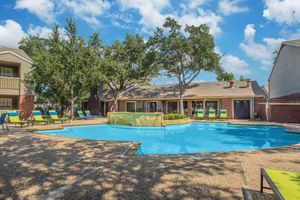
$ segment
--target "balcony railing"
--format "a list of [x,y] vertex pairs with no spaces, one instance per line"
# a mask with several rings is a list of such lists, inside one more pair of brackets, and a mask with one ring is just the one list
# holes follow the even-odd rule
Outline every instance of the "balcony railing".
[[20,78],[12,77],[6,77],[0,76],[0,89],[8,89],[19,90],[20,88]]

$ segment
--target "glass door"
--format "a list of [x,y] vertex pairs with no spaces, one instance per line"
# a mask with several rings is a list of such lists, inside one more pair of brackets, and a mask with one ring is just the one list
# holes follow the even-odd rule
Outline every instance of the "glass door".
[[234,100],[234,118],[237,119],[250,119],[250,100]]
[[157,112],[157,102],[148,102],[149,104],[149,112]]

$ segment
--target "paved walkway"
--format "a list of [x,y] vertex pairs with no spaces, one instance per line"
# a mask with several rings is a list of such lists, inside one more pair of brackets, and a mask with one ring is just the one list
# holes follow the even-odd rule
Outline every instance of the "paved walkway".
[[253,198],[271,199],[275,197],[271,194],[261,195],[257,192],[259,188],[259,168],[264,167],[300,172],[300,145],[275,149],[252,151],[244,151],[228,153],[181,155],[152,155],[124,156],[123,154],[132,143],[126,142],[117,142],[85,140],[38,134],[24,130],[7,133],[0,133],[0,199],[126,199],[242,199],[242,187],[247,188]]

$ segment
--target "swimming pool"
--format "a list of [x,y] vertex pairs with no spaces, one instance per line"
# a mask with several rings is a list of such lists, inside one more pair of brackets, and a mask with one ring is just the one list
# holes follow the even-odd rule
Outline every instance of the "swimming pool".
[[269,148],[295,144],[300,143],[300,134],[286,133],[283,127],[277,126],[263,126],[241,125],[233,125],[225,123],[202,123],[192,122],[192,123],[181,125],[172,125],[164,127],[135,127],[110,125],[106,124],[102,125],[77,126],[65,127],[64,129],[58,130],[38,131],[41,133],[76,138],[81,138],[97,140],[128,141],[138,141],[142,143],[139,150],[138,149],[137,154],[177,154],[203,152],[222,152],[238,150],[249,150]]

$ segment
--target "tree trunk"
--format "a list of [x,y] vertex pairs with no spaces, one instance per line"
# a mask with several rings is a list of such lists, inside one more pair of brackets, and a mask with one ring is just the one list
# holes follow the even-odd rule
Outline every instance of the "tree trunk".
[[113,99],[110,105],[108,106],[110,106],[109,111],[112,112],[118,112],[119,111],[118,108],[118,103],[117,98],[113,98]]
[[72,120],[74,117],[74,99],[71,99],[71,110],[70,108],[71,115]]
[[180,90],[179,104],[180,106],[179,105],[180,110],[180,114],[183,114],[184,116],[184,112],[183,99],[183,92],[181,88]]
[[72,120],[74,117],[74,102],[75,104],[74,92],[72,88],[71,93],[71,109],[70,110],[71,114],[70,112],[71,118]]

